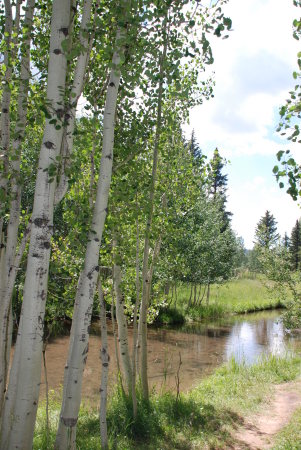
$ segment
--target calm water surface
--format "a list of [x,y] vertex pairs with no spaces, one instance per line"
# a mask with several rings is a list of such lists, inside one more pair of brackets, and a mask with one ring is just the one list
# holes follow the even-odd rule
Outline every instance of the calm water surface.
[[[244,360],[248,364],[255,362],[262,354],[271,354],[281,355],[293,351],[301,352],[301,336],[289,334],[284,331],[280,318],[279,311],[271,311],[239,316],[218,322],[204,324],[192,323],[177,329],[151,328],[148,332],[148,359],[150,384],[155,387],[157,391],[168,389],[175,389],[176,382],[175,378],[179,365],[180,357],[182,362],[180,369],[180,391],[187,391],[198,383],[200,379],[209,374],[217,367],[227,361],[233,356],[240,361]],[[98,403],[101,366],[99,356],[101,341],[99,335],[91,335],[90,340],[89,351],[87,363],[84,373],[83,392],[83,399]],[[49,388],[59,393],[63,380],[63,373],[68,349],[69,337],[61,337],[50,343],[47,348],[47,365]],[[111,374],[110,379],[111,388],[116,382],[116,363],[113,336],[109,329],[109,351],[111,356],[110,367]],[[45,396],[45,387],[43,379],[41,396]],[[99,330],[98,324],[94,324],[94,330],[97,334]],[[132,337],[130,329],[130,342]]]

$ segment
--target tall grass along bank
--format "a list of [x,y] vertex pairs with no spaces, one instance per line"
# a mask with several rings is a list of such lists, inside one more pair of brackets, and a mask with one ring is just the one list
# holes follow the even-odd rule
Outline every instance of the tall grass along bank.
[[171,324],[182,323],[186,320],[202,320],[225,317],[230,314],[241,314],[273,309],[282,308],[286,306],[278,298],[272,297],[270,292],[261,278],[250,279],[250,278],[243,279],[233,279],[226,283],[211,285],[210,292],[209,303],[203,293],[204,287],[197,286],[197,300],[195,304],[193,298],[191,298],[191,286],[188,284],[182,284],[177,287],[177,295],[166,299],[166,306],[160,311],[157,322]]

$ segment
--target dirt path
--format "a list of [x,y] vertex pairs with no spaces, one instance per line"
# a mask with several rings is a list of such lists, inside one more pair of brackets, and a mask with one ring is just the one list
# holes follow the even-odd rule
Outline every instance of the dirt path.
[[238,430],[235,436],[237,443],[234,450],[262,450],[271,448],[273,444],[273,440],[275,436],[290,420],[292,415],[297,408],[301,406],[301,380],[286,383],[275,386],[274,395],[270,403],[267,404],[265,410],[256,416],[246,419],[242,428]]

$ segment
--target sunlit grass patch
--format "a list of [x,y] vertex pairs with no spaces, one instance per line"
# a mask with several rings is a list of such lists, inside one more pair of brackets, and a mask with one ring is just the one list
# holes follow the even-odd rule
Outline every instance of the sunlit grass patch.
[[301,446],[301,407],[294,413],[290,422],[277,436],[275,444],[273,447],[273,450],[300,450]]
[[[270,292],[265,286],[266,281],[261,278],[256,278],[234,279],[222,284],[211,285],[209,303],[207,304],[205,295],[200,304],[194,304],[193,298],[189,301],[191,294],[191,287],[188,283],[180,285],[177,290],[177,298],[169,299],[169,305],[158,315],[164,318],[161,322],[170,324],[179,322],[178,317],[184,317],[188,320],[203,320],[215,318],[221,318],[231,314],[241,314],[279,308],[286,306],[277,298],[272,297]],[[200,299],[202,298],[202,292],[196,296]]]
[[269,393],[273,384],[278,383],[286,382],[294,379],[301,375],[301,358],[296,356],[292,357],[289,356],[282,358],[272,355],[264,356],[255,364],[250,366],[243,363],[238,364],[233,357],[228,364],[216,370],[214,374],[207,379],[197,388],[193,391],[193,395],[197,395],[201,399],[210,396],[212,404],[218,404],[231,409],[240,414],[255,411]]

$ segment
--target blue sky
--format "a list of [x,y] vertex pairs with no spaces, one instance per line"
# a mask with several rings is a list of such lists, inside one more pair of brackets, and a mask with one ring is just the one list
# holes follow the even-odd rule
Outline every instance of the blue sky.
[[199,143],[205,154],[210,155],[217,146],[222,155],[230,161],[227,168],[228,178],[228,207],[233,213],[232,226],[238,234],[243,237],[247,248],[251,248],[256,224],[267,208],[273,213],[278,223],[279,233],[290,232],[297,218],[301,216],[300,208],[284,191],[279,189],[271,171],[276,162],[276,154],[279,149],[291,148],[297,159],[301,163],[301,150],[281,140],[275,131],[278,121],[278,109],[287,97],[287,92],[295,85],[291,74],[297,68],[296,55],[301,46],[292,36],[292,20],[300,15],[300,9],[293,6],[292,0],[231,0],[223,7],[225,14],[232,18],[233,29],[228,40],[212,39],[212,45],[215,61],[213,66],[209,67],[207,73],[214,72],[216,85],[213,99],[193,109],[190,114],[190,124],[184,128],[188,135],[194,129]]

